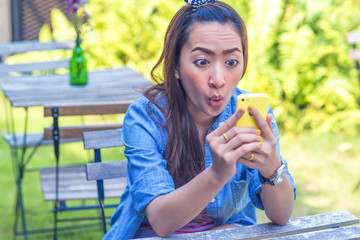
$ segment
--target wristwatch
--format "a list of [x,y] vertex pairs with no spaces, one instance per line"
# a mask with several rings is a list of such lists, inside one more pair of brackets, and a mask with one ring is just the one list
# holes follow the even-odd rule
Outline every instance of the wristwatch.
[[275,172],[270,178],[266,178],[261,175],[260,170],[258,173],[260,181],[263,184],[268,184],[272,186],[275,186],[281,184],[284,179],[286,175],[286,167],[283,163]]

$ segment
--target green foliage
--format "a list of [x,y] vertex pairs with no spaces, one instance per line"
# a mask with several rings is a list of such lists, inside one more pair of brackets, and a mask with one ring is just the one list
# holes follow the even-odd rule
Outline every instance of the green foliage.
[[[87,7],[92,16],[90,21],[94,30],[84,35],[84,41],[83,45],[87,55],[89,69],[94,69],[112,67],[118,67],[124,65],[128,65],[136,69],[140,72],[148,76],[151,68],[155,64],[156,58],[161,54],[162,44],[166,28],[171,18],[177,9],[182,5],[181,0],[174,4],[174,2],[162,0],[158,1],[143,0],[139,1],[109,0],[111,1],[92,0]],[[53,9],[52,15],[53,31],[53,35],[55,39],[64,39],[75,38],[75,34],[70,23],[66,19],[65,15],[56,9]]]
[[[304,0],[260,0],[248,1],[228,0],[227,2],[237,10],[244,19],[247,26],[249,38],[249,60],[247,72],[239,86],[253,92],[266,92],[270,97],[270,102],[274,109],[279,127],[296,134],[306,131],[321,133],[330,131],[335,133],[358,134],[360,130],[360,88],[354,63],[349,59],[348,52],[351,48],[345,38],[347,32],[360,29],[360,2],[356,0],[320,0],[316,1]],[[95,69],[128,65],[136,69],[149,78],[151,69],[160,55],[166,28],[170,20],[178,8],[184,4],[181,0],[161,0],[157,1],[145,0],[136,1],[114,0],[107,1],[93,0],[86,6],[92,17],[90,21],[94,30],[85,34],[83,44],[88,62],[88,69]],[[48,25],[44,26],[40,34],[40,39],[44,40],[55,39],[60,40],[75,39],[76,35],[73,27],[62,12],[53,8],[52,15],[52,34]]]
[[360,23],[360,5],[358,1],[348,1],[344,2],[336,0],[307,1],[293,0],[286,1],[278,0],[269,1],[263,0],[251,2],[250,13],[246,15],[246,22],[249,34],[249,65],[247,74],[240,86],[256,92],[267,92],[271,97],[271,104],[274,108],[280,127],[294,133],[300,133],[304,131],[313,131],[319,133],[330,131],[337,133],[357,134],[360,130],[359,105],[360,99],[359,84],[354,64],[349,58],[348,53],[350,47],[345,40],[346,32],[359,29]]

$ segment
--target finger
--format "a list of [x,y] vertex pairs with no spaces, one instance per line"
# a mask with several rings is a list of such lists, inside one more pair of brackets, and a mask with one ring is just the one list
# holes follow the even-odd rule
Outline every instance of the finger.
[[240,158],[237,162],[248,167],[253,169],[257,169],[257,164],[254,160],[254,159],[249,161],[249,160],[244,158]]
[[253,117],[260,131],[262,136],[265,137],[270,136],[268,135],[272,134],[272,131],[269,129],[268,124],[265,119],[264,119],[256,108],[252,105],[250,105],[248,111],[249,109],[249,111]]
[[224,122],[218,125],[220,126],[213,132],[219,136],[226,132],[227,131],[234,126],[235,126],[236,122],[244,115],[245,109],[242,107],[237,111],[228,119]]
[[250,155],[250,157],[252,152],[255,152],[262,146],[258,143],[260,142],[250,142],[252,143],[248,143],[244,144],[237,148],[232,152],[234,158],[239,159],[243,157]]
[[272,132],[273,134],[272,123],[272,115],[271,114],[267,114],[267,116],[266,121],[268,125]]
[[[261,142],[261,138],[259,137],[259,133],[257,132],[252,128],[253,133],[242,133],[232,136],[231,137],[229,141],[227,143],[227,148],[230,150],[236,149],[237,148],[244,144],[256,142],[259,143]],[[230,134],[231,130],[226,133],[229,138],[229,132]]]
[[239,127],[235,126],[235,127],[227,131],[226,134],[229,139],[240,137],[245,135],[243,134],[255,134],[258,138],[260,134],[258,130],[252,127]]

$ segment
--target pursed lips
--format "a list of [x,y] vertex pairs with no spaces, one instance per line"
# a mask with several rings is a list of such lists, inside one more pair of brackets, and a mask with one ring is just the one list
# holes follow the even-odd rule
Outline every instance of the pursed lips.
[[223,99],[223,96],[219,95],[220,96],[213,96],[209,98],[209,102],[210,106],[215,107],[220,107],[222,105],[224,97]]

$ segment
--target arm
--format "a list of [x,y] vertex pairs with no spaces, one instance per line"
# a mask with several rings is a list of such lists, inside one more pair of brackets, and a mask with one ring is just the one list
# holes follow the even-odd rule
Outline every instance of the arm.
[[265,213],[270,220],[279,225],[285,225],[288,221],[292,213],[294,205],[294,193],[291,185],[287,177],[286,177],[281,184],[275,186],[271,186],[267,184],[262,185],[262,191],[260,192],[260,196],[265,209]]
[[[249,161],[250,156],[248,157],[242,157],[239,162],[251,168],[259,170],[262,175],[266,178],[269,178],[281,165],[281,161],[277,153],[276,148],[278,143],[274,134],[271,123],[272,115],[268,114],[266,121],[262,118],[255,108],[253,110],[249,110],[254,117],[261,132],[263,145],[258,151],[254,151],[255,156],[253,160]],[[262,184],[262,190],[260,193],[260,197],[264,207],[266,215],[270,220],[279,225],[285,225],[289,219],[293,210],[294,202],[294,192],[289,180],[286,176],[282,183],[276,186],[271,186],[267,184]]]
[[236,169],[236,163],[239,154],[243,155],[251,151],[257,150],[260,146],[258,143],[259,139],[258,134],[253,128],[244,128],[243,131],[246,140],[252,142],[245,145],[243,140],[239,141],[227,142],[222,134],[234,126],[237,121],[243,114],[243,112],[237,112],[225,122],[221,124],[217,129],[207,136],[207,141],[211,150],[213,162],[211,166],[202,172],[192,180],[180,188],[165,195],[160,196],[156,198],[145,207],[145,212],[154,230],[159,236],[164,237],[178,229],[189,222],[200,213],[213,198],[223,186],[227,182],[234,176]]
[[145,213],[154,231],[161,237],[165,237],[188,223],[198,215],[215,196],[220,189],[227,181],[225,178],[219,179],[214,170],[212,165],[206,169],[188,183],[168,194],[159,196],[149,203],[145,209]]

